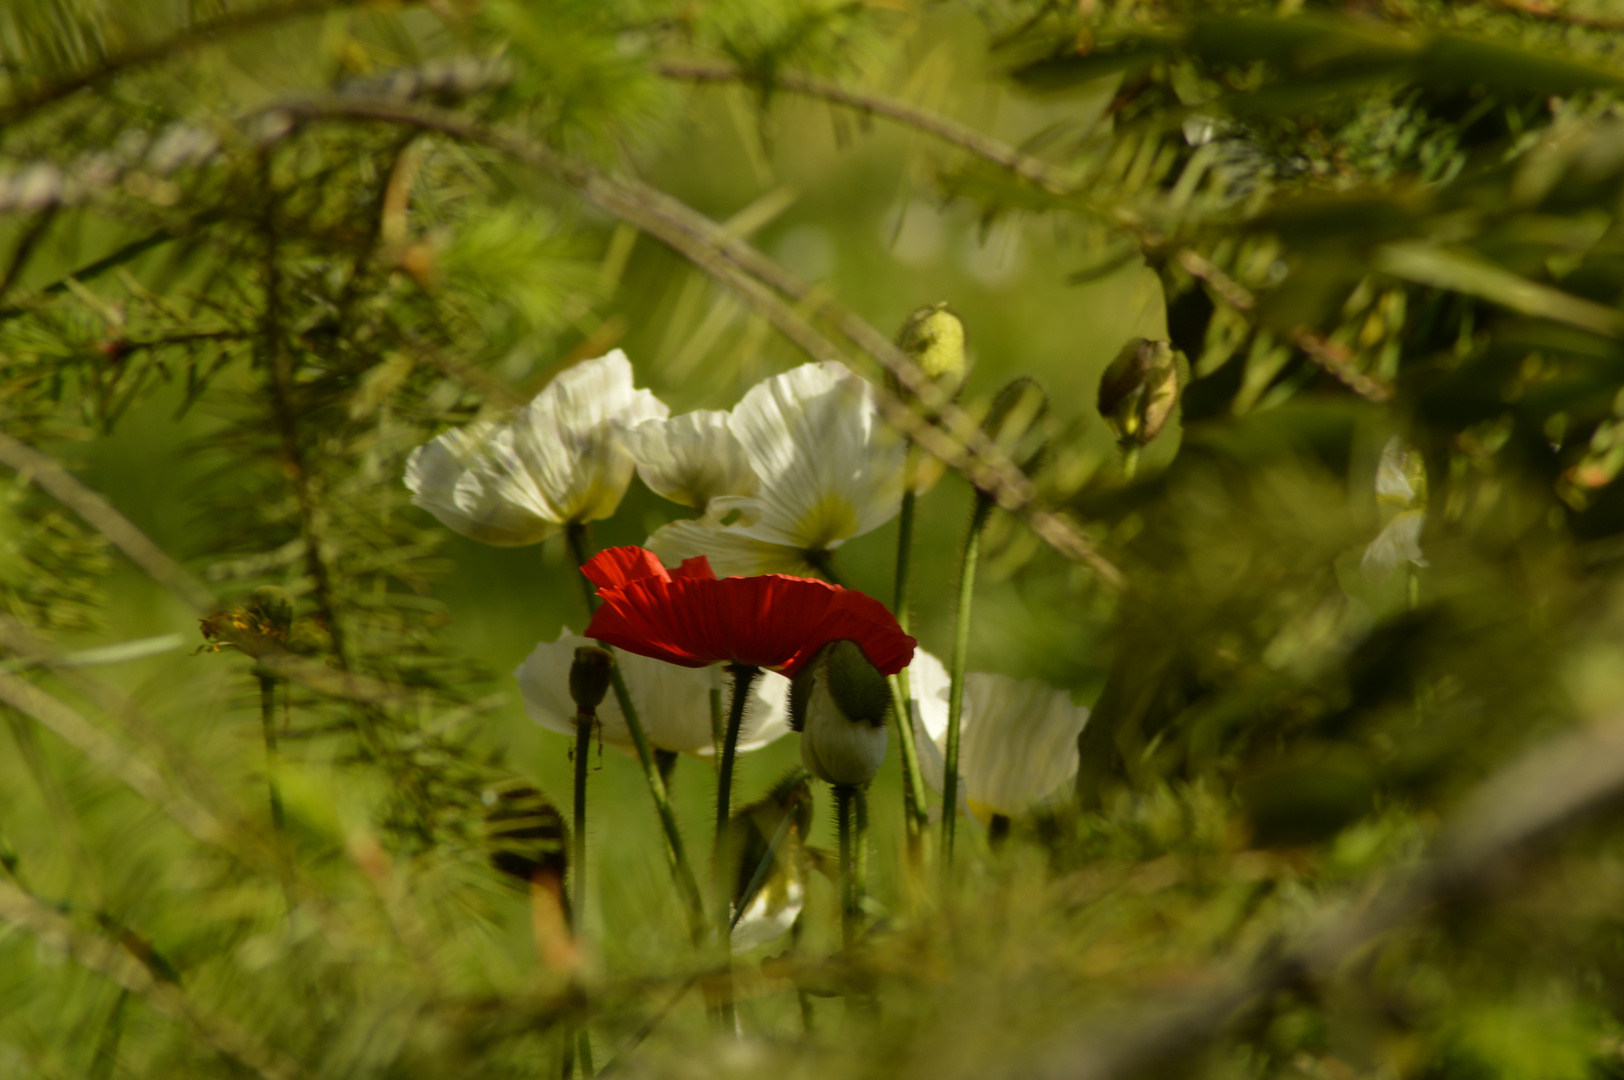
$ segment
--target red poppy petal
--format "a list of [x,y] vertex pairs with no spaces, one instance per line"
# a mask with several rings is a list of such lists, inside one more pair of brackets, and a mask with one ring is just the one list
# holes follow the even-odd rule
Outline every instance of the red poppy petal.
[[728,607],[733,616],[728,627],[727,643],[740,661],[775,669],[789,662],[807,647],[809,636],[823,620],[835,595],[841,590],[825,582],[782,575],[767,575],[758,577],[722,579],[719,591],[728,596]]
[[645,656],[688,667],[699,667],[715,662],[718,657],[694,651],[678,627],[673,627],[671,617],[674,607],[666,593],[670,584],[656,579],[645,579],[621,588],[600,591],[602,602],[589,622],[584,636]]
[[674,578],[684,578],[700,580],[715,580],[715,575],[706,556],[701,555],[686,559],[682,563],[679,569],[670,575]]
[[624,546],[606,549],[587,561],[580,569],[599,588],[619,586],[641,579],[652,577],[668,580],[670,576],[658,559],[653,553],[637,546]]
[[863,594],[817,580],[783,575],[716,579],[704,556],[686,560],[676,573],[667,572],[652,554],[636,547],[609,548],[582,568],[597,585],[601,603],[585,635],[634,653],[689,667],[732,661],[794,674],[831,640],[852,639],[881,673],[893,675],[909,663],[916,645],[881,603]]
[[902,631],[889,611],[877,601],[859,592],[842,589],[835,594],[823,618],[805,634],[805,645],[779,670],[791,677],[829,641],[847,639],[856,642],[870,662],[884,675],[894,675],[909,664],[917,644],[916,640]]

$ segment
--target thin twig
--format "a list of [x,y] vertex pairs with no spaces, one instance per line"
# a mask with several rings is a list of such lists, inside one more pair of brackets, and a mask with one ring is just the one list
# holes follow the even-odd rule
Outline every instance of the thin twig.
[[1440,834],[1429,858],[1382,890],[1366,905],[1332,905],[1304,934],[1250,970],[1217,980],[1212,988],[1146,1014],[1139,1022],[1087,1023],[1036,1062],[1027,1061],[1009,1074],[1037,1080],[1125,1080],[1157,1070],[1217,1039],[1231,1020],[1272,993],[1307,980],[1327,978],[1355,951],[1446,900],[1481,899],[1530,878],[1502,872],[1518,855],[1550,846],[1540,842],[1624,801],[1624,716],[1587,726],[1532,750],[1479,786]]
[[[1395,392],[1393,387],[1358,370],[1353,364],[1353,359],[1347,350],[1305,326],[1299,326],[1292,331],[1291,340],[1309,359],[1360,396],[1375,403],[1391,400]],[[1256,299],[1252,292],[1226,274],[1208,259],[1191,249],[1186,248],[1179,251],[1176,257],[1181,267],[1193,276],[1207,284],[1229,306],[1242,313],[1252,313],[1256,307]]]
[[[855,89],[835,82],[794,73],[774,72],[768,89],[781,89],[816,98],[909,126],[972,153],[1033,183],[1053,194],[1069,194],[1074,185],[1072,179],[1050,164],[956,120],[914,104],[874,92]],[[656,72],[669,79],[695,82],[726,83],[759,81],[752,73],[724,66],[685,62],[667,62],[656,65]]]

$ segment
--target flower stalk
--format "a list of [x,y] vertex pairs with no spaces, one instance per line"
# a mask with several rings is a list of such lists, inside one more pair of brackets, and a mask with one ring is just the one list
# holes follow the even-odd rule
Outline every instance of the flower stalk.
[[[716,927],[722,965],[729,968],[731,959],[731,938],[734,921],[732,917],[732,883],[729,872],[732,864],[728,848],[733,776],[737,745],[751,686],[762,670],[754,665],[733,663],[726,668],[733,678],[733,692],[721,749],[716,802],[716,821],[713,852]],[[735,1027],[735,1017],[730,981],[724,987],[718,1011],[719,1026],[730,1033]]]
[[279,680],[272,676],[261,674],[259,678],[262,728],[266,754],[266,770],[270,809],[273,827],[279,833],[285,828],[284,810],[277,776],[279,757],[275,724],[275,706],[276,688]]
[[[687,859],[684,846],[664,780],[653,758],[652,751],[627,687],[620,666],[617,662],[611,666],[611,687],[625,721],[667,839],[667,854],[675,878],[689,909],[691,931],[697,942],[703,932],[703,904],[696,878]],[[587,563],[585,551],[585,525],[572,524],[566,527],[566,539],[577,566]],[[597,597],[590,581],[582,575],[582,588],[589,613],[596,610]]]
[[860,910],[858,903],[854,851],[855,804],[859,796],[859,789],[851,785],[834,785],[833,790],[836,803],[839,851],[839,889],[842,918],[842,942],[844,954],[849,964],[854,951],[857,935]]
[[[893,677],[892,690],[900,720],[898,730],[903,776],[904,819],[906,824],[910,854],[917,858],[928,817],[923,781],[913,729],[912,692],[908,668],[904,668]],[[918,462],[917,449],[910,443],[905,460],[904,485],[899,521],[893,612],[902,631],[908,633],[910,620],[911,553],[915,502],[914,480]]]
[[949,714],[946,742],[943,793],[943,857],[945,865],[951,865],[957,816],[962,712],[972,604],[982,534],[993,505],[992,498],[977,490],[962,555],[954,640],[950,668]]
[[714,852],[716,875],[716,905],[719,933],[725,944],[731,929],[731,895],[728,881],[726,851],[728,823],[730,819],[733,776],[737,745],[750,688],[762,669],[746,664],[730,664],[727,669],[734,679],[732,698],[723,739],[718,778]]

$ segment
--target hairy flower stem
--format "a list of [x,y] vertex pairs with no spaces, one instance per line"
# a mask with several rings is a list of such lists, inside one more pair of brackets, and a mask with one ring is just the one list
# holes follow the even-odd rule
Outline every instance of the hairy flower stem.
[[854,804],[859,797],[858,788],[847,785],[837,785],[832,788],[836,803],[839,844],[839,890],[842,919],[842,941],[844,957],[849,965],[854,952],[858,929],[859,909],[856,890],[856,878],[854,852]]
[[[754,665],[733,663],[726,666],[733,679],[733,691],[722,747],[722,754],[718,774],[716,820],[713,854],[717,937],[725,968],[731,955],[730,944],[733,921],[731,917],[731,860],[728,841],[733,774],[738,741],[751,686],[762,670]],[[727,990],[721,1003],[720,1018],[724,1030],[731,1032],[735,1026],[731,992]]]
[[[581,710],[576,717],[576,738],[573,750],[573,782],[572,849],[570,862],[573,872],[571,895],[571,927],[578,950],[584,940],[587,898],[587,777],[592,733],[597,721],[595,711]],[[585,1023],[566,1027],[566,1045],[561,1075],[563,1080],[569,1080],[575,1064],[574,1046],[578,1044],[582,1075],[590,1078],[593,1074],[589,1032]]]
[[[929,821],[912,720],[912,694],[908,668],[904,669],[891,679],[893,696],[896,703],[897,725],[903,774],[903,804],[910,855],[917,860],[921,853],[921,838]],[[910,615],[911,553],[915,503],[915,477],[918,450],[910,442],[905,461],[903,494],[899,522],[893,613],[902,632],[909,633]]]
[[972,602],[982,533],[993,505],[992,499],[977,491],[962,556],[954,641],[951,659],[949,709],[943,794],[943,863],[951,866],[957,813],[961,721],[965,670],[967,659]]
[[[675,879],[689,909],[690,930],[696,944],[703,938],[704,918],[703,899],[689,862],[664,781],[654,760],[651,748],[617,662],[611,669],[611,685],[631,737],[667,840],[667,853]],[[586,563],[584,525],[566,525],[566,536],[572,555],[578,566]],[[591,582],[582,574],[580,578],[588,613],[596,609],[597,597]]]
[[259,675],[262,729],[266,752],[266,767],[270,809],[273,826],[280,833],[284,828],[284,810],[277,777],[279,759],[275,726],[275,701],[277,680],[274,676]]
[[591,738],[596,719],[594,713],[582,712],[576,716],[576,739],[573,750],[574,778],[571,861],[573,873],[571,902],[575,935],[579,941],[583,935],[586,907],[587,854],[586,848],[587,780]]

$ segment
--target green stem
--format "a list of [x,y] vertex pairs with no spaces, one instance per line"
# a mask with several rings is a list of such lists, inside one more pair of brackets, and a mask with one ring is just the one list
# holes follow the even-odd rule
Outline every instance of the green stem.
[[954,641],[950,672],[949,714],[945,756],[943,823],[943,864],[951,866],[957,814],[960,738],[965,670],[967,659],[972,602],[982,533],[994,502],[978,490],[962,555]]
[[612,671],[612,686],[640,762],[667,839],[668,857],[679,887],[689,907],[692,931],[697,941],[703,934],[703,902],[696,878],[687,859],[683,842],[666,787],[653,760],[649,744],[626,686],[622,672],[617,662]]
[[[722,967],[729,966],[731,957],[730,944],[733,922],[731,915],[732,860],[728,842],[733,775],[738,740],[751,687],[761,669],[753,665],[733,663],[726,668],[733,677],[733,690],[724,738],[718,775],[716,821],[713,854],[716,926]],[[735,1029],[734,1010],[730,987],[724,989],[719,1011],[719,1021],[723,1030],[730,1033]]]
[[844,583],[834,567],[831,552],[821,549],[815,549],[804,552],[804,557],[807,563],[825,580],[831,584],[844,588]]
[[1122,472],[1124,481],[1130,481],[1135,478],[1140,459],[1141,447],[1136,443],[1122,446]]
[[839,785],[832,788],[836,802],[839,844],[839,889],[842,919],[842,941],[844,954],[847,964],[851,962],[856,942],[859,912],[856,901],[853,833],[854,820],[853,807],[858,789],[847,785]]
[[1005,815],[996,813],[991,815],[988,831],[989,844],[995,849],[1001,847],[1007,839],[1011,828],[1011,819]]
[[593,1077],[595,1072],[593,1058],[590,1031],[584,1024],[578,1029],[577,1040],[579,1051],[578,1058],[580,1065],[581,1075],[588,1080]]
[[[667,840],[667,852],[674,876],[689,908],[690,928],[696,942],[702,938],[704,921],[703,902],[696,878],[686,857],[685,849],[664,781],[660,775],[638,713],[631,699],[618,661],[611,669],[613,691],[632,740]],[[566,525],[566,538],[577,566],[585,565],[585,525]],[[595,610],[597,599],[592,583],[583,575],[579,574],[588,612]]]
[[261,675],[259,679],[260,689],[262,729],[266,752],[266,766],[270,808],[273,827],[280,833],[285,827],[284,811],[277,776],[279,760],[275,727],[275,692],[277,679],[271,676]]
[[[912,720],[910,671],[905,668],[892,678],[892,690],[896,705],[903,777],[903,803],[910,853],[917,857],[921,837],[928,822],[928,813]],[[916,496],[914,492],[918,450],[909,442],[904,471],[904,490],[900,508],[893,613],[902,632],[908,633],[910,625],[911,552]]]
[[859,920],[865,898],[868,878],[868,852],[869,819],[866,787],[860,787],[856,789],[855,804],[855,858],[853,892],[853,902]]
[[724,739],[724,720],[721,702],[721,690],[713,687],[709,692],[709,696],[714,764],[719,770],[722,754],[722,746]]
[[574,747],[574,789],[572,831],[572,857],[573,875],[571,900],[574,931],[578,941],[583,935],[586,907],[587,858],[586,853],[587,777],[592,732],[596,719],[595,714],[583,712],[576,716],[576,739]]

